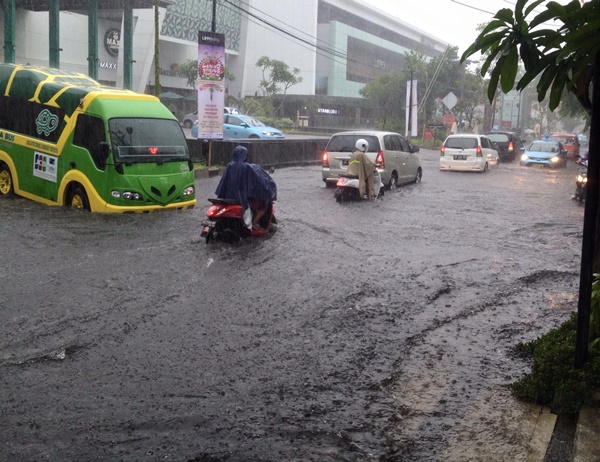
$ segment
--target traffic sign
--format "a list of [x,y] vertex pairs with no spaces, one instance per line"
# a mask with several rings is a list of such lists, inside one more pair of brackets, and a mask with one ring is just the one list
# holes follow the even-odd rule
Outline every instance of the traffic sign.
[[457,98],[454,94],[453,92],[449,92],[442,100],[443,104],[450,110],[455,106],[457,102]]

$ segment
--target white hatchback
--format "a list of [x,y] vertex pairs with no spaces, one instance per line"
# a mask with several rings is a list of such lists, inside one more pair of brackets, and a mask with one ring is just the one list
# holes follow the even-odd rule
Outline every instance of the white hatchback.
[[491,166],[496,166],[500,163],[498,153],[493,144],[485,135],[473,134],[455,134],[447,137],[440,151],[440,170],[445,171],[451,170],[460,171],[473,171],[484,172]]

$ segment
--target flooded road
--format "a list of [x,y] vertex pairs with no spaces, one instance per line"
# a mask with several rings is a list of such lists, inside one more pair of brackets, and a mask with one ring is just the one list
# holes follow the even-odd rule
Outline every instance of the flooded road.
[[0,200],[0,236],[3,251],[0,341],[0,460],[121,461],[333,461],[526,460],[527,441],[523,441],[513,418],[529,408],[513,399],[506,386],[528,370],[528,365],[510,354],[516,342],[532,340],[567,319],[577,303],[583,215],[583,207],[571,200],[577,169],[571,162],[565,170],[551,171],[504,164],[484,174],[438,171],[438,152],[422,150],[423,182],[388,192],[380,202],[337,204],[321,180],[320,167],[295,167],[276,170],[278,230],[267,239],[232,245],[201,241],[199,227],[220,178],[197,179],[198,207],[192,211],[116,216],[49,207],[18,198]]

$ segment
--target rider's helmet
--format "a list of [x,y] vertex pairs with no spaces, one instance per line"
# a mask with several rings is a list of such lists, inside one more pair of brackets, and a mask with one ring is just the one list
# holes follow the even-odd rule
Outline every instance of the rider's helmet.
[[358,139],[355,144],[356,149],[362,152],[367,152],[368,150],[369,145],[367,141],[364,139]]

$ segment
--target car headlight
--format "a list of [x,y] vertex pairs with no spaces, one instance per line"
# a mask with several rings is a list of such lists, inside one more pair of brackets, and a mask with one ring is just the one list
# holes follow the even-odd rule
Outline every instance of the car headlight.
[[194,187],[192,186],[188,186],[190,187],[185,188],[183,192],[183,196],[189,196],[194,194]]
[[560,157],[556,156],[555,156],[551,158],[550,157],[550,162],[555,163],[561,162],[560,161]]
[[521,159],[521,161],[525,161],[529,160],[529,158],[526,154],[522,154]]

